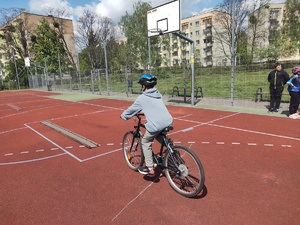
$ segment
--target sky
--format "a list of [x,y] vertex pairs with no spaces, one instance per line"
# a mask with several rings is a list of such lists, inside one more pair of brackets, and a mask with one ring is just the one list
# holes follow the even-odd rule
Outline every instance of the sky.
[[[109,17],[117,24],[122,16],[125,15],[126,11],[130,14],[133,12],[133,5],[139,0],[1,0],[0,8],[10,8],[12,7],[25,8],[27,12],[31,13],[40,14],[44,15],[45,13],[41,10],[45,7],[67,9],[71,15],[71,19],[79,18],[84,9],[89,9],[96,12],[102,16]],[[183,18],[188,17],[209,9],[216,7],[223,0],[181,0],[181,17]],[[173,0],[142,0],[150,3],[152,7],[156,7]]]

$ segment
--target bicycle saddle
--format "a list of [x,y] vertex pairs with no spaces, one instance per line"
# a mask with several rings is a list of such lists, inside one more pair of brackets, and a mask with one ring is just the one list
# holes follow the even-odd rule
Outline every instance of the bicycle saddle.
[[172,125],[169,126],[165,128],[164,128],[162,132],[167,132],[174,129]]

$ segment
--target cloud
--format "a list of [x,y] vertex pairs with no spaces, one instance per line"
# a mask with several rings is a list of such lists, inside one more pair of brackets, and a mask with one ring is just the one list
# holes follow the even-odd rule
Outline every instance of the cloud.
[[67,11],[71,14],[73,11],[73,9],[70,4],[67,0],[50,0],[52,1],[46,0],[30,0],[29,3],[29,8],[31,12],[38,13],[42,13],[45,8],[61,9],[65,9]]

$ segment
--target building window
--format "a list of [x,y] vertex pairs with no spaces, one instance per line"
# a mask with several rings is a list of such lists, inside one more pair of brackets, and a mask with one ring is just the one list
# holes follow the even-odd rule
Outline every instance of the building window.
[[188,29],[188,24],[185,24],[182,26],[183,30]]
[[196,27],[199,27],[200,24],[199,21],[196,21],[195,24]]
[[192,28],[192,23],[190,23],[190,28]]
[[196,36],[199,36],[200,34],[199,30],[196,31]]
[[190,32],[190,38],[192,38],[193,34],[194,33]]
[[200,43],[200,41],[198,40],[196,40],[196,45],[197,47]]

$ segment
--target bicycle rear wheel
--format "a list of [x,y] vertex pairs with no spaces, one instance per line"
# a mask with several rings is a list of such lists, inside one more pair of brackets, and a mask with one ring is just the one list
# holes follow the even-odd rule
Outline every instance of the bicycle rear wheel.
[[182,195],[188,197],[194,197],[198,195],[204,187],[204,183],[205,177],[204,170],[200,160],[194,152],[190,149],[184,146],[172,146],[173,153],[168,152],[164,160],[165,174],[171,187],[177,192]]
[[139,167],[143,165],[144,160],[144,156],[142,150],[140,138],[135,135],[133,131],[127,131],[129,132],[125,133],[122,144],[123,152],[124,157],[126,162],[130,169],[137,171]]

